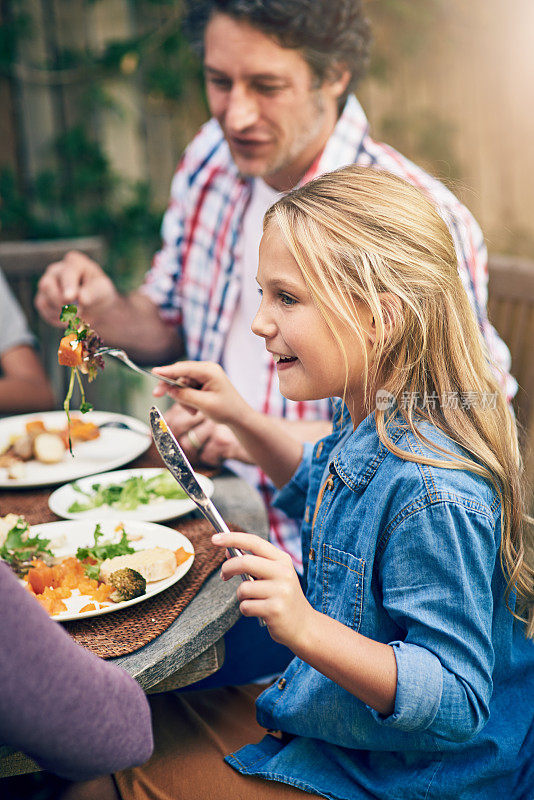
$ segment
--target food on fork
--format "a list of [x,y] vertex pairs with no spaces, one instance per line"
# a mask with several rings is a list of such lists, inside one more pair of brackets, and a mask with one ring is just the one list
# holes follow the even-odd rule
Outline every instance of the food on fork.
[[[90,382],[95,378],[99,370],[104,368],[104,362],[102,356],[97,353],[103,342],[95,331],[77,315],[77,307],[73,305],[64,305],[60,315],[60,320],[68,325],[59,345],[58,354],[58,363],[71,369],[70,381],[66,397],[63,405],[67,416],[67,424],[70,431],[70,404],[74,388],[74,383],[77,379],[81,395],[80,412],[85,413],[92,409],[92,405],[85,400],[85,391],[80,374],[86,375]],[[72,453],[71,437],[69,436],[68,444],[70,452]]]
[[60,342],[58,350],[58,360],[59,364],[75,369],[79,369],[81,373],[87,375],[90,381],[96,377],[98,370],[104,368],[104,362],[102,357],[96,353],[102,345],[102,340],[94,330],[77,316],[77,307],[73,305],[65,305],[61,311],[60,320],[68,325]]

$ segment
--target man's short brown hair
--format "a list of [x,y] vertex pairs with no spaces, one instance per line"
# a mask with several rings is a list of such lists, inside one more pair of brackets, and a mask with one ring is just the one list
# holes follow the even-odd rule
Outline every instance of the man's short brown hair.
[[363,12],[361,0],[189,0],[185,18],[185,29],[196,51],[202,52],[205,27],[214,14],[221,13],[248,24],[269,36],[274,37],[281,46],[300,50],[320,85],[330,77],[335,77],[340,66],[347,68],[352,76],[347,89],[340,101],[343,106],[349,92],[354,90],[367,68],[370,40],[370,29]]

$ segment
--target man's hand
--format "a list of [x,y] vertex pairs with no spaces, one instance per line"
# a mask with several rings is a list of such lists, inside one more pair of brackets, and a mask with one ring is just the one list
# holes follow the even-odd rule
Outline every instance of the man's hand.
[[97,308],[99,316],[106,308],[112,309],[118,294],[112,282],[99,265],[82,253],[75,251],[69,251],[62,260],[49,265],[39,282],[35,304],[42,317],[51,325],[60,326],[59,315],[63,305],[72,303],[77,305],[81,317],[91,324],[94,324]]
[[164,415],[167,423],[179,442],[187,457],[193,465],[202,464],[215,467],[220,466],[225,459],[235,459],[248,463],[252,463],[250,456],[240,443],[235,435],[228,426],[216,423],[206,418],[202,413],[197,411],[193,412],[184,409],[180,404],[176,403]]
[[248,574],[255,578],[255,581],[243,581],[237,589],[237,597],[240,603],[240,611],[245,616],[255,616],[265,620],[272,638],[276,641],[294,650],[300,638],[313,624],[313,618],[316,613],[304,595],[290,556],[255,534],[233,532],[229,534],[215,534],[212,538],[212,543],[222,547],[235,547],[247,552],[244,555],[230,558],[222,565],[221,574],[224,581],[237,575]]
[[94,328],[106,344],[123,348],[133,358],[144,363],[154,363],[180,357],[183,351],[181,333],[174,325],[166,323],[159,314],[159,310],[149,297],[139,291],[124,295],[119,294],[111,280],[100,266],[82,253],[70,251],[62,261],[50,264],[39,282],[35,303],[43,318],[52,325],[60,327],[59,315],[63,305],[72,303],[77,305],[80,317]]

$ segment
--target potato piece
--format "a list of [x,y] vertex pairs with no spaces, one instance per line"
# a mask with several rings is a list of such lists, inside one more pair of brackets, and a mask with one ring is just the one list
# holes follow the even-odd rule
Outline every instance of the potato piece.
[[14,480],[23,480],[26,476],[26,464],[21,461],[15,460],[7,467],[7,478]]
[[55,434],[47,433],[42,433],[35,438],[33,447],[36,459],[44,463],[53,464],[62,460],[65,453],[65,447],[61,437]]
[[28,434],[23,434],[13,443],[12,450],[13,455],[21,460],[26,461],[30,460],[33,456],[33,442],[34,440],[32,436]]

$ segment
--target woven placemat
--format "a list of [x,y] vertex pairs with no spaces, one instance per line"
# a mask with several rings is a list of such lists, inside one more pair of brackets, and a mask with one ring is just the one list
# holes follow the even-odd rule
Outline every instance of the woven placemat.
[[225,552],[211,544],[212,527],[207,521],[199,519],[188,519],[174,526],[190,539],[195,549],[195,559],[192,566],[184,578],[162,593],[126,609],[97,617],[62,623],[68,632],[77,642],[102,658],[110,658],[128,654],[146,645],[167,629],[195,596],[209,576],[224,562]]
[[[146,645],[167,629],[197,594],[206,580],[224,561],[224,552],[211,544],[212,526],[204,520],[189,517],[172,521],[165,524],[184,533],[194,546],[195,559],[188,573],[173,586],[156,596],[126,609],[101,616],[62,624],[75,640],[102,658],[110,658],[128,654]],[[59,518],[49,509],[48,500],[53,487],[33,487],[26,489],[0,490],[0,515],[11,513],[22,515],[30,525],[55,521]],[[164,467],[153,443],[149,450],[133,462],[130,467]],[[217,472],[202,469],[204,473],[211,477]]]
[[[3,516],[9,513],[23,515],[30,525],[55,521],[59,519],[48,507],[48,500],[51,493],[56,487],[33,487],[22,489],[8,489],[0,490],[0,515]],[[153,443],[147,452],[140,456],[127,467],[129,468],[165,468]],[[208,477],[212,477],[217,474],[217,470],[203,469],[199,470]]]

